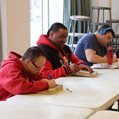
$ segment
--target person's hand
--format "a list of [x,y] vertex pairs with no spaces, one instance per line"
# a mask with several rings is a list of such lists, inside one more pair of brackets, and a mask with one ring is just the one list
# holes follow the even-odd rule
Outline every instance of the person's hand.
[[49,87],[50,88],[54,88],[56,85],[55,79],[51,79],[51,80],[45,78],[41,80],[43,80],[43,81],[48,83]]
[[73,63],[74,64],[70,64],[69,66],[71,70],[71,74],[73,74],[79,71],[79,66],[77,64]]
[[86,70],[90,72],[91,74],[93,71],[93,69],[87,65],[85,64],[79,64],[79,70]]
[[56,83],[54,79],[48,81],[49,87],[50,88],[54,88],[56,85]]
[[115,54],[113,57],[113,62],[117,62],[118,60]]

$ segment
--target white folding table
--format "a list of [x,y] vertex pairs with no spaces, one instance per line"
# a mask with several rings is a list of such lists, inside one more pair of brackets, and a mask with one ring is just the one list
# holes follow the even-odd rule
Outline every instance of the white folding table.
[[22,104],[16,103],[18,104],[13,104],[9,102],[4,102],[6,103],[0,103],[0,118],[3,119],[84,119],[88,118],[91,115],[92,111],[93,110],[80,108],[71,107],[67,107],[59,106],[50,105],[34,104],[35,103],[28,104],[26,103]]
[[[59,84],[63,84],[64,88],[64,90],[58,93],[51,95],[32,94],[26,95],[18,95],[8,99],[8,101],[15,103],[20,103],[18,104],[26,103],[48,104],[55,105],[66,106],[79,107],[84,108],[88,108],[92,109],[96,111],[104,109],[106,109],[112,105],[115,101],[119,99],[119,70],[117,69],[105,69],[103,70],[96,70],[99,72],[99,76],[93,78],[81,77],[77,77],[73,76],[69,77],[62,77],[58,79],[56,79],[56,82]],[[66,88],[67,88],[73,92],[71,94],[71,92],[66,90]]]
[[119,119],[119,112],[115,111],[108,111],[104,110],[106,111],[99,111],[97,112],[89,118],[87,119]]

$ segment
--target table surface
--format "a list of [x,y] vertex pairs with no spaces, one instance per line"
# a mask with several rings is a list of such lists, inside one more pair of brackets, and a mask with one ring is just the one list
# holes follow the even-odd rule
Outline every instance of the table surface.
[[[24,95],[18,95],[8,99],[8,101],[15,103],[33,103],[48,104],[64,106],[80,107],[84,108],[88,108],[93,109],[96,111],[101,109],[105,109],[112,105],[115,101],[119,99],[119,69],[97,69],[95,70],[99,72],[99,74],[98,76],[93,78],[81,77],[73,77],[75,76],[69,77],[62,77],[58,79],[56,79],[56,82],[59,84],[63,84],[64,88],[64,90],[58,93],[51,95],[34,94]],[[67,88],[73,92],[71,94],[71,92],[66,90],[66,88]]]
[[115,111],[99,111],[97,112],[89,118],[87,119],[119,119],[119,112]]
[[92,112],[92,110],[88,109],[77,108],[73,107],[68,107],[58,106],[50,105],[34,104],[20,104],[18,105],[7,102],[3,103],[0,103],[0,118],[3,119],[85,119],[89,117]]

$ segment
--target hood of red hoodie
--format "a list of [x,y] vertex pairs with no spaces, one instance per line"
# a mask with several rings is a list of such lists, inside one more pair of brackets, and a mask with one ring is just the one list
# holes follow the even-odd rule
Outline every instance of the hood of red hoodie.
[[57,49],[55,45],[50,41],[47,35],[41,35],[38,41],[37,42],[37,46],[41,44],[45,44],[53,48]]
[[7,64],[11,62],[12,64],[14,61],[20,63],[19,59],[22,58],[20,57],[22,56],[17,53],[12,51],[10,53],[9,51],[8,59],[7,60],[3,60],[1,63],[1,67],[2,67]]

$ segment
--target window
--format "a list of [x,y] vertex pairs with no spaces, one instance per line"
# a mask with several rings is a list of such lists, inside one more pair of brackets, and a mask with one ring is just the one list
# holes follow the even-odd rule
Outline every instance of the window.
[[30,34],[31,42],[31,46],[36,45],[36,43],[38,39],[41,34],[46,34],[48,29],[51,25],[52,24],[55,22],[63,22],[63,0],[30,0]]

